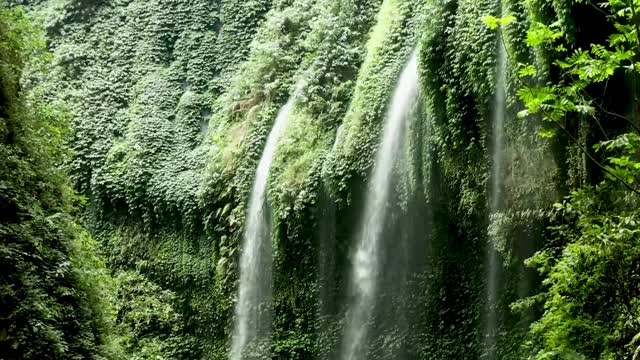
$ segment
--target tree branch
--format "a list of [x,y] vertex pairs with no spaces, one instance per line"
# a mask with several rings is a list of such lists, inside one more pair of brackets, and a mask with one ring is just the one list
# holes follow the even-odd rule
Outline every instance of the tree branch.
[[594,2],[589,1],[588,4],[594,8],[596,10],[600,12],[606,16],[610,15],[608,14],[603,10],[594,4],[592,3]]
[[621,119],[624,120],[630,124],[634,129],[640,133],[640,127],[639,127],[630,119],[624,116],[607,110],[600,104],[596,101],[592,100],[595,105],[604,113]]
[[546,117],[565,133],[574,144],[592,161],[599,167],[618,181],[622,183],[627,189],[633,192],[638,195],[640,195],[640,191],[634,188],[629,184],[615,174],[605,166],[602,164],[586,149],[580,143],[571,133],[558,122],[554,119],[548,116],[546,112],[543,111]]

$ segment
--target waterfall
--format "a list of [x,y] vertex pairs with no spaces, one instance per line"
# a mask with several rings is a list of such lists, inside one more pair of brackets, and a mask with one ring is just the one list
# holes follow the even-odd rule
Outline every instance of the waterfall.
[[[496,73],[496,84],[493,113],[493,145],[491,179],[491,191],[489,207],[490,214],[494,215],[502,210],[503,193],[502,195],[504,156],[504,127],[506,104],[506,88],[507,54],[500,38],[498,43]],[[490,235],[487,250],[487,267],[488,265],[486,322],[484,332],[485,349],[486,359],[496,359],[496,333],[499,326],[497,316],[498,298],[498,284],[501,273],[500,257],[494,246],[496,240]]]
[[[300,87],[296,91],[279,111],[269,135],[256,172],[252,191],[250,196],[239,268],[240,279],[238,291],[238,299],[235,310],[234,330],[230,355],[230,360],[241,360],[248,344],[252,342],[260,343],[269,341],[271,329],[272,266],[271,225],[270,216],[266,202],[266,195],[269,172],[277,146],[278,141],[286,126]],[[260,357],[269,357],[265,354],[259,354]],[[268,352],[263,348],[262,352]],[[270,348],[267,343],[266,349]]]
[[339,144],[343,141],[344,131],[344,124],[341,124],[338,128],[336,132],[336,134],[333,146],[332,147],[332,152],[335,152]]
[[364,358],[363,347],[368,331],[368,323],[372,314],[376,289],[376,284],[380,261],[379,257],[380,243],[385,222],[386,208],[389,197],[391,181],[391,174],[395,163],[402,149],[402,143],[411,108],[418,96],[418,83],[417,52],[414,52],[402,73],[397,85],[386,117],[380,145],[376,157],[371,181],[368,191],[356,249],[353,255],[351,282],[354,299],[347,314],[347,319],[342,348],[342,360],[352,360]]

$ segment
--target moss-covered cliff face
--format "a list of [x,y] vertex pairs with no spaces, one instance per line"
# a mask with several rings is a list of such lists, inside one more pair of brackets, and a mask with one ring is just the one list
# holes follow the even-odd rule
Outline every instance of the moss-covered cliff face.
[[[479,0],[299,0],[121,0],[113,1],[45,0],[10,2],[28,7],[31,17],[43,26],[53,58],[50,72],[34,80],[47,100],[66,102],[72,123],[70,174],[75,188],[88,199],[82,219],[97,240],[111,275],[114,306],[113,336],[119,339],[115,356],[138,359],[226,359],[231,335],[245,213],[257,163],[276,114],[299,83],[303,87],[279,144],[270,175],[268,198],[273,221],[274,277],[273,359],[338,358],[349,295],[348,275],[363,199],[387,108],[400,71],[415,48],[418,52],[421,95],[417,113],[409,128],[404,154],[393,173],[394,188],[385,238],[381,289],[366,359],[522,359],[529,324],[540,316],[536,306],[520,313],[509,308],[515,300],[537,293],[541,280],[522,262],[545,244],[553,204],[578,186],[600,177],[565,136],[550,139],[538,136],[543,121],[519,118],[517,61],[535,63],[542,69],[536,82],[557,80],[550,54],[526,47],[525,40],[532,21],[559,22],[570,40],[592,42],[586,7],[569,1]],[[481,20],[488,15],[514,16],[501,37]],[[598,139],[577,120],[568,129],[589,145]],[[496,101],[499,72],[505,72],[505,104]],[[495,127],[496,107],[505,107],[504,127]],[[499,48],[504,45],[509,58],[506,64],[499,65]],[[493,249],[498,249],[497,269],[490,261]],[[492,290],[499,300],[489,303]]]

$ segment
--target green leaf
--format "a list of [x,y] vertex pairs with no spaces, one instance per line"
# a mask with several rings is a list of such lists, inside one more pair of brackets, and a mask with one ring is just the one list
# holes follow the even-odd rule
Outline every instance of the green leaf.
[[538,22],[533,22],[530,29],[527,34],[527,46],[534,47],[542,45],[546,43],[550,44],[554,42],[559,38],[563,36],[563,32],[557,29],[560,25],[556,23],[548,26],[542,23]]
[[542,129],[538,131],[538,135],[543,138],[553,138],[556,136],[557,132],[555,129]]
[[519,75],[522,77],[533,76],[537,75],[537,69],[532,65],[527,65],[519,70]]
[[482,20],[491,30],[496,30],[498,27],[500,23],[500,20],[494,16],[490,15],[486,15]]

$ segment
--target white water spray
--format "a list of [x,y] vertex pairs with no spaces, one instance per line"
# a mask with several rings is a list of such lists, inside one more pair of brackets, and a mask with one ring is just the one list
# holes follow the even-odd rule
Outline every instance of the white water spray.
[[362,350],[368,331],[368,323],[372,315],[372,309],[375,304],[376,284],[379,271],[380,243],[384,226],[391,184],[391,175],[394,165],[402,149],[402,143],[411,109],[418,96],[418,80],[417,53],[414,52],[401,75],[386,117],[381,143],[377,153],[372,177],[366,200],[366,206],[359,234],[359,241],[353,257],[353,263],[351,283],[354,291],[354,301],[347,315],[347,321],[343,341],[341,358],[345,360],[355,360],[365,357]]
[[[266,195],[269,172],[279,139],[285,129],[297,95],[300,89],[299,85],[297,90],[280,110],[268,137],[265,147],[256,172],[248,209],[240,262],[240,279],[238,291],[238,300],[236,304],[234,330],[230,355],[230,360],[241,360],[248,344],[252,342],[260,343],[266,342],[265,348],[269,348],[268,344],[271,330],[272,267],[271,223],[266,200]],[[268,358],[269,354],[258,354],[264,358]],[[261,352],[268,352],[264,348]]]
[[[499,41],[497,53],[498,59],[496,70],[496,88],[493,113],[493,141],[491,193],[489,211],[493,216],[501,210],[504,157],[504,125],[506,105],[506,88],[507,54],[504,45]],[[500,275],[501,267],[499,256],[493,245],[495,243],[490,235],[490,243],[487,250],[487,265],[488,265],[486,322],[484,332],[485,349],[486,359],[492,360],[496,358],[496,333],[498,328],[497,313],[498,279]]]

